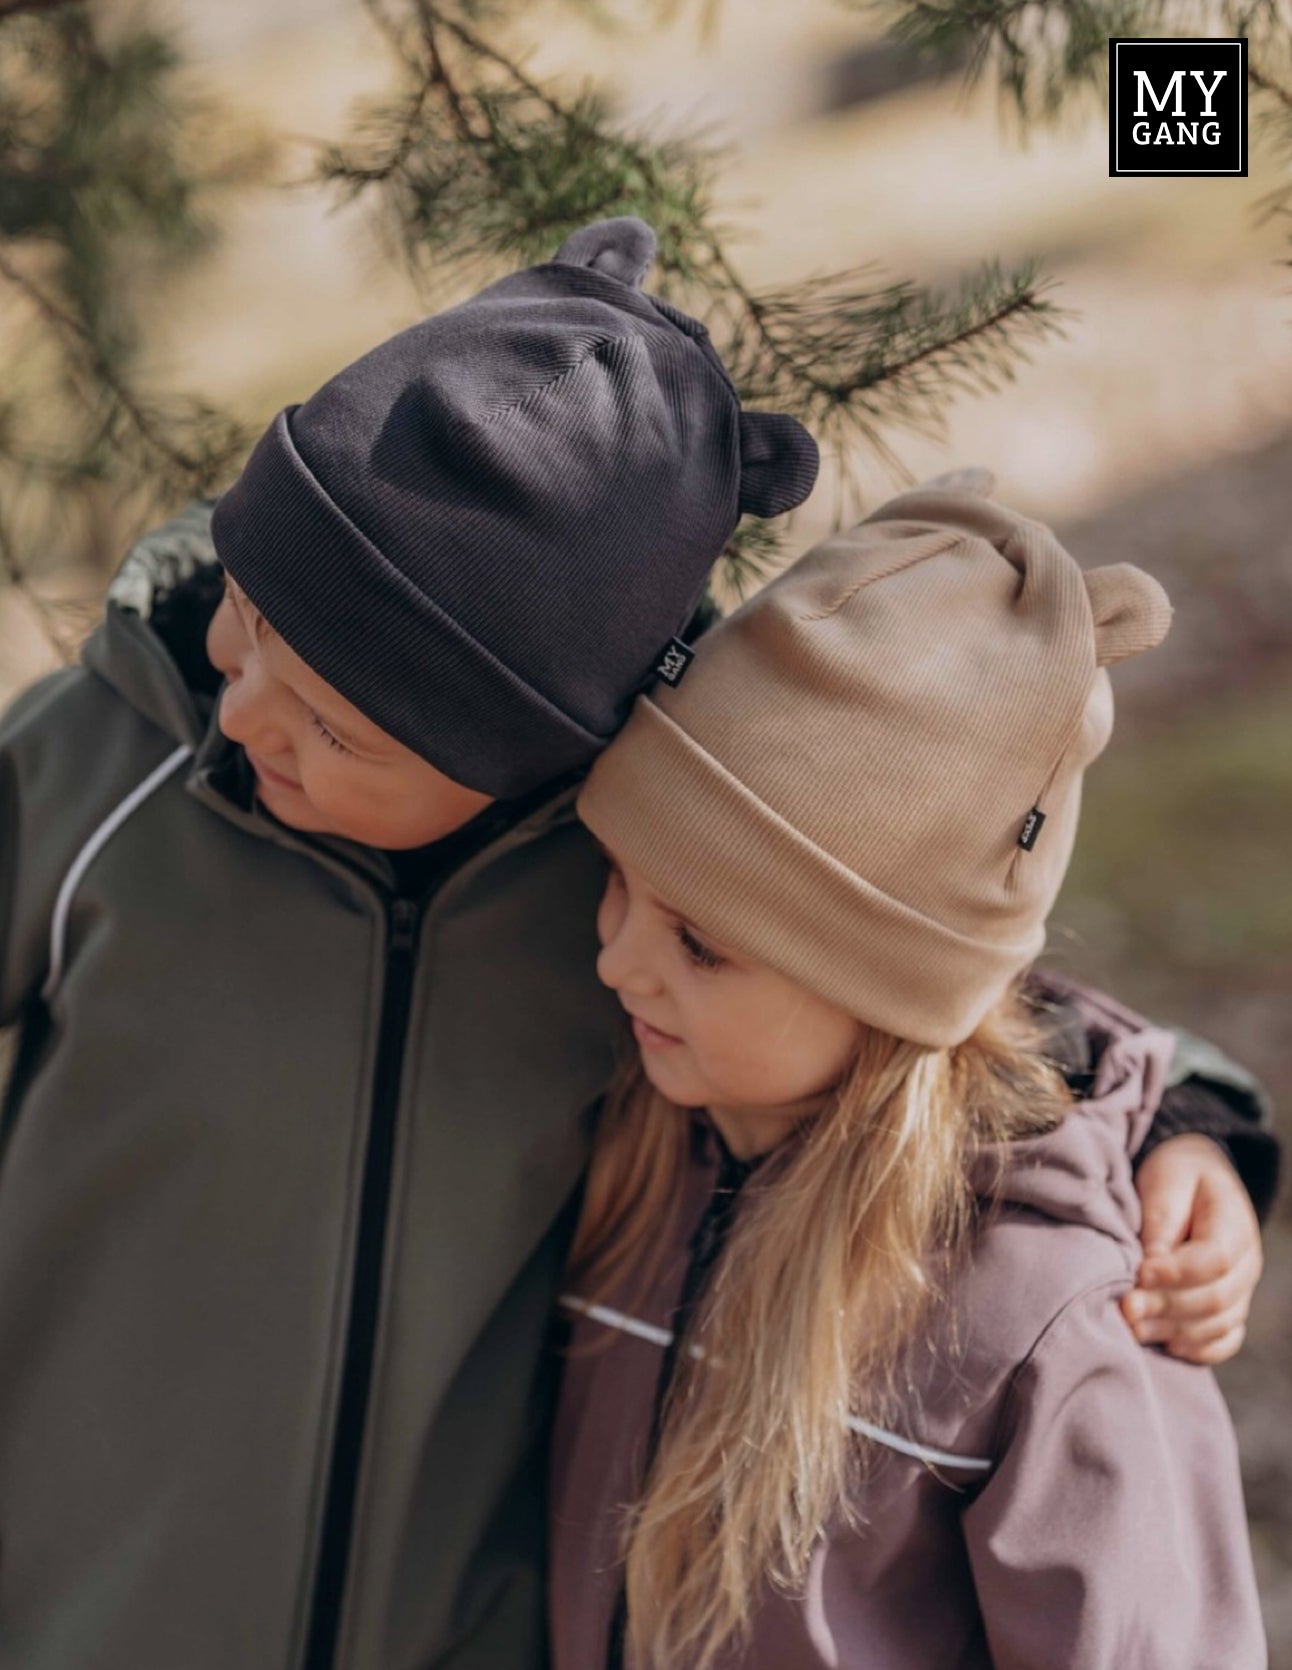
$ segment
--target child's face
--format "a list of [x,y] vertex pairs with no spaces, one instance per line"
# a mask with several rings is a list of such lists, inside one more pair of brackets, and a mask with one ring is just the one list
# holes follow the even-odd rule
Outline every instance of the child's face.
[[837,1083],[855,1056],[862,1023],[771,968],[710,941],[648,890],[638,872],[602,848],[613,867],[598,911],[597,928],[602,947],[596,970],[631,1015],[645,1073],[662,1093],[682,1107],[775,1108],[816,1095]]
[[379,848],[407,850],[437,839],[464,824],[493,798],[456,783],[371,722],[308,667],[258,613],[246,595],[226,573],[225,594],[210,623],[207,636],[208,659],[227,681],[220,699],[218,722],[225,736],[242,745],[257,778],[257,795],[278,820],[300,831],[338,835]]

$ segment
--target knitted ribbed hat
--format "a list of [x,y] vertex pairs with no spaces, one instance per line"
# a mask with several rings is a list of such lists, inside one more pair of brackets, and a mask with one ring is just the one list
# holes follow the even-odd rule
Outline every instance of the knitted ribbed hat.
[[1068,865],[1078,818],[1082,772],[1108,742],[1113,703],[1106,666],[1159,643],[1172,609],[1158,582],[1126,563],[1083,572],[1050,531],[984,496],[991,478],[929,483],[888,502],[862,523],[819,544],[702,637],[681,681],[640,696],[622,733],[594,765],[576,804],[582,820],[668,903],[729,948],[766,963],[872,1026],[935,1047],[965,1040],[1010,981],[1043,949],[1045,921]]
[[590,761],[624,721],[633,697],[694,613],[710,570],[744,511],[770,517],[801,503],[814,485],[819,459],[812,437],[788,415],[745,411],[703,325],[640,287],[657,249],[652,228],[633,217],[596,222],[570,236],[552,260],[503,278],[468,300],[401,332],[335,376],[310,399],[280,412],[215,510],[211,529],[218,557],[274,628],[309,666],[376,724],[463,785],[504,798]]

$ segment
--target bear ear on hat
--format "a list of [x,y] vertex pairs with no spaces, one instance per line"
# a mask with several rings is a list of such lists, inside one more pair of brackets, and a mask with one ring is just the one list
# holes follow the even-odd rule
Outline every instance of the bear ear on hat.
[[657,239],[652,227],[636,216],[620,216],[597,221],[581,228],[566,238],[552,259],[558,262],[587,267],[614,278],[634,288],[640,288],[657,254]]
[[1095,632],[1096,662],[1102,668],[1157,646],[1167,634],[1173,613],[1168,596],[1158,581],[1135,565],[1120,563],[1085,571],[1083,576],[1091,606]]
[[742,410],[739,417],[741,469],[738,505],[740,512],[766,517],[782,514],[803,502],[811,492],[818,476],[820,457],[816,441],[798,421],[787,414]]

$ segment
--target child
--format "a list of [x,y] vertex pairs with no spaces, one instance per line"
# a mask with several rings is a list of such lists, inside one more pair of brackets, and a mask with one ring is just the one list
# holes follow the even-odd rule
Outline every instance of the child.
[[[609,1079],[623,1013],[596,978],[593,918],[605,866],[572,807],[581,775],[651,678],[703,624],[705,578],[741,514],[779,514],[811,490],[816,448],[789,418],[743,411],[702,326],[641,289],[655,240],[640,220],[583,227],[546,261],[397,336],[277,419],[216,511],[197,506],[127,556],[81,667],[54,674],[19,697],[0,726],[0,1024],[20,1023],[0,1168],[0,1659],[30,1670],[403,1670],[531,1670],[544,1663],[542,1475],[551,1378],[540,1351],[587,1148],[580,1117]],[[1273,1150],[1231,1065],[1213,1063],[1165,1100],[1144,1176],[1179,1155],[1186,1196],[1208,1186],[1249,1259],[1251,1208],[1220,1146],[1180,1131],[1214,1130],[1259,1191]],[[1184,1302],[1207,1292],[1194,1270],[1167,1290]]]
[[1110,1034],[1088,1099],[1077,1105],[1047,1057],[1047,1030],[1021,990],[1073,846],[1083,770],[1105,747],[1113,713],[1106,666],[1158,643],[1171,615],[1160,586],[1127,564],[1082,573],[1049,531],[978,495],[926,485],[816,548],[705,636],[679,685],[641,696],[625,729],[592,768],[575,806],[615,866],[599,911],[600,975],[630,1013],[638,1046],[601,1112],[566,1302],[575,1335],[564,1370],[553,1467],[551,1611],[555,1670],[862,1669],[1257,1670],[1264,1652],[1232,1431],[1210,1372],[1135,1346],[1117,1306],[1136,1276],[1138,1211],[1127,1153],[1158,1104],[1175,1045],[1171,1036],[1106,1003],[1097,1007]]

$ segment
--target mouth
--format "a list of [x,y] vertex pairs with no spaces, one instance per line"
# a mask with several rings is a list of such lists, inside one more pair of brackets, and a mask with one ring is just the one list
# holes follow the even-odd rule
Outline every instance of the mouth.
[[247,758],[258,778],[272,786],[288,790],[300,790],[300,783],[269,767],[248,750]]
[[679,1044],[683,1041],[680,1037],[668,1034],[651,1026],[639,1017],[630,1013],[633,1033],[640,1045],[645,1048],[664,1048]]

